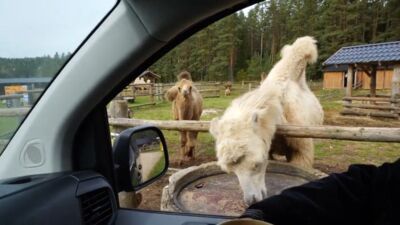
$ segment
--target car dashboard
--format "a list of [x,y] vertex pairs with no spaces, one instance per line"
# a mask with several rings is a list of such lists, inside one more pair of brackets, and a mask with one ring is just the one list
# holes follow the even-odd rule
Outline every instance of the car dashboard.
[[202,225],[215,224],[227,218],[218,216],[188,214],[127,209],[118,208],[116,197],[110,185],[104,177],[97,173],[92,171],[81,171],[83,172],[60,173],[29,176],[4,180],[0,181],[0,212],[1,224],[13,225],[18,224],[42,225],[51,224],[80,224],[84,225],[95,224],[141,225],[152,224],[163,224]]

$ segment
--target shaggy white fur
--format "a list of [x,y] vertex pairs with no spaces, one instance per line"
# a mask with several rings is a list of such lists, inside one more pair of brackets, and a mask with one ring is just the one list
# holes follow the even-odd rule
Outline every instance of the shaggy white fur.
[[288,124],[317,125],[322,124],[323,118],[322,108],[314,94],[308,88],[305,77],[305,68],[308,63],[314,63],[318,57],[316,42],[312,37],[300,37],[291,45],[286,45],[281,52],[282,58],[274,66],[267,77],[256,90],[247,93],[233,101],[221,118],[212,120],[210,127],[210,132],[216,140],[216,148],[218,163],[224,171],[236,173],[243,191],[246,203],[250,204],[266,197],[265,174],[269,155],[271,158],[273,153],[286,155],[288,161],[297,165],[305,167],[312,167],[314,152],[312,139],[290,138],[275,136],[276,124]]

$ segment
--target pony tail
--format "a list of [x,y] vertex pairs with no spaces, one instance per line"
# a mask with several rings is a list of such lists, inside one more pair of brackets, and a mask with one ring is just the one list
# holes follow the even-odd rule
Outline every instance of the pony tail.
[[178,76],[178,81],[183,80],[181,79],[192,80],[191,75],[188,71],[182,71]]

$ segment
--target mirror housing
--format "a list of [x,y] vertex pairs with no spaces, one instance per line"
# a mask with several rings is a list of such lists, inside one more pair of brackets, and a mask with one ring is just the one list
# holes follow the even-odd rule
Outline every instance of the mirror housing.
[[[153,182],[166,173],[169,163],[167,147],[164,137],[160,129],[153,126],[146,125],[127,129],[121,132],[114,142],[113,153],[114,163],[118,187],[118,192],[123,191],[129,192],[133,191],[137,191]],[[146,172],[145,178],[143,172]]]

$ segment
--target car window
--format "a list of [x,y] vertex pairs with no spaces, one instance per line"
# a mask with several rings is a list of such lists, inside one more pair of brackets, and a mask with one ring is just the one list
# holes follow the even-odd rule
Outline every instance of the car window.
[[[395,63],[390,56],[398,54],[400,43],[398,4],[393,1],[356,1],[344,3],[340,1],[268,1],[250,7],[227,17],[209,26],[192,36],[168,53],[131,82],[108,106],[112,136],[116,137],[120,131],[135,124],[151,123],[162,128],[168,144],[170,166],[167,175],[140,191],[139,201],[132,205],[142,209],[226,215],[240,215],[246,206],[246,193],[259,188],[263,196],[265,189],[250,185],[261,178],[253,175],[269,161],[266,178],[268,195],[279,193],[282,189],[324,176],[329,173],[344,172],[353,163],[380,164],[400,158],[399,144],[377,134],[380,127],[399,128],[398,88],[393,88],[400,76],[399,57]],[[279,76],[291,76],[293,89],[288,90],[285,82],[280,87],[284,92],[276,91],[277,86],[270,81]],[[263,124],[292,125],[303,125],[307,127],[278,129],[276,136],[270,136]],[[259,146],[265,145],[256,137],[261,134],[273,141],[269,157]],[[300,51],[298,45],[310,49],[310,53],[304,53],[303,64],[292,65]],[[271,105],[275,100],[286,106],[280,114]],[[360,133],[353,127],[378,127],[373,136],[368,135],[368,129],[360,129]],[[273,98],[269,90],[275,90],[283,100]],[[263,96],[271,100],[255,107]],[[309,134],[308,138],[296,138],[295,134]],[[291,57],[289,61],[279,62],[283,57]],[[133,207],[122,201],[121,207]],[[245,95],[236,104],[232,101]],[[130,118],[130,123],[119,118]],[[311,63],[304,71],[306,61]],[[237,105],[227,111],[231,104]],[[227,176],[222,170],[232,173]],[[318,47],[318,54],[312,50]],[[286,121],[280,121],[281,115]],[[314,127],[322,125],[323,129]]]
[[96,0],[82,1],[76,0],[66,1],[56,0],[52,1],[42,0],[29,1],[25,0],[5,0],[0,2],[0,129],[0,153],[1,153],[23,119],[48,85],[82,42],[114,5],[116,0]]

